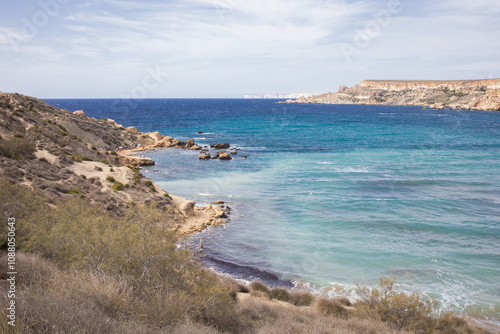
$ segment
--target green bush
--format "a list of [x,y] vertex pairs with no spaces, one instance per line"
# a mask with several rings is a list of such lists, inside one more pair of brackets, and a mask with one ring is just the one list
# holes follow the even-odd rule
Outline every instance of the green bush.
[[81,156],[73,155],[71,157],[72,159],[80,162],[87,161],[91,161],[93,160],[85,156]]
[[73,189],[71,189],[69,193],[70,194],[74,194],[78,195],[82,198],[84,198],[84,196],[80,191]]
[[124,187],[124,186],[121,182],[115,181],[113,184],[112,189],[116,191],[123,191]]
[[114,183],[116,181],[113,176],[107,176],[106,178],[109,182]]
[[111,151],[110,154],[114,156],[118,155],[117,154],[115,151]]
[[145,184],[148,188],[149,187],[153,185],[152,181],[148,180],[146,182],[145,180]]
[[106,164],[108,164],[108,160],[104,159],[103,160],[102,158],[101,163]]

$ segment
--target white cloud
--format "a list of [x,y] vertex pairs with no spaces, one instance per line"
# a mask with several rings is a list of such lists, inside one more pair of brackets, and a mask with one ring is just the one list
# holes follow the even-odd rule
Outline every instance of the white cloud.
[[[370,76],[420,75],[427,78],[439,71],[444,75],[454,70],[470,77],[475,71],[479,77],[487,66],[492,66],[490,73],[500,75],[497,59],[500,46],[495,30],[500,5],[491,0],[479,0],[472,2],[461,0],[402,2],[403,12],[393,15],[389,24],[347,63],[340,49],[340,43],[353,43],[354,37],[375,19],[373,15],[397,0],[378,1],[308,0],[172,0],[168,1],[108,0],[97,0],[78,4],[70,2],[36,36],[25,43],[22,52],[14,52],[5,36],[19,31],[20,27],[8,26],[0,23],[0,47],[3,53],[3,63],[0,68],[31,62],[41,71],[32,71],[31,79],[43,85],[43,70],[49,64],[58,63],[53,72],[76,73],[75,67],[85,68],[79,81],[85,96],[92,91],[96,81],[106,76],[107,86],[98,92],[111,94],[117,91],[114,87],[123,87],[126,76],[130,75],[130,84],[134,84],[134,74],[142,71],[146,65],[160,65],[170,72],[170,81],[153,94],[159,96],[205,95],[240,96],[250,91],[256,92],[275,87],[279,91],[310,91],[311,85],[318,89],[335,90],[338,84],[345,84]],[[0,85],[12,83],[11,78],[0,78]],[[54,82],[54,90],[66,89]]]

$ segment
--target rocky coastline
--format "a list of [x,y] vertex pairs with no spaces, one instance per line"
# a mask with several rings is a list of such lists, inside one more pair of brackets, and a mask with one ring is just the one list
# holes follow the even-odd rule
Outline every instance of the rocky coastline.
[[[200,208],[193,201],[170,194],[140,172],[141,166],[155,165],[154,160],[139,154],[146,151],[167,148],[202,150],[192,139],[182,141],[156,132],[142,133],[133,126],[125,128],[111,119],[98,119],[87,117],[83,110],[72,112],[52,106],[38,99],[21,95],[0,92],[0,174],[8,178],[12,183],[27,187],[40,192],[47,197],[49,204],[55,206],[74,196],[79,196],[108,211],[119,215],[133,205],[153,205],[165,211],[165,219],[173,221],[180,237],[228,222],[230,209],[220,202]],[[219,159],[223,160],[231,154],[216,153]]]
[[500,79],[487,79],[485,80],[369,80],[364,80],[352,87],[340,86],[336,93],[328,93],[299,98],[294,100],[291,99],[281,103],[296,104],[356,104],[379,105],[399,105],[420,106],[426,108],[442,110],[446,108],[457,110],[473,110],[500,111]]

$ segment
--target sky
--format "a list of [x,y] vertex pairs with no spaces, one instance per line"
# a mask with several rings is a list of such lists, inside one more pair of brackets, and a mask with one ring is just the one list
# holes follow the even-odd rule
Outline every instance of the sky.
[[3,0],[0,16],[0,91],[13,92],[45,98],[239,98],[247,94],[302,93],[323,93],[337,90],[340,85],[351,86],[364,79],[477,79],[500,78],[500,0],[388,0],[384,1],[302,0],[37,0],[9,1]]

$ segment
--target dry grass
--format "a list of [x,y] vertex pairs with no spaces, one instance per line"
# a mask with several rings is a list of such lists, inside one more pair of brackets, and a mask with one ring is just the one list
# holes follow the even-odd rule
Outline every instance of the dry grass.
[[248,329],[248,333],[269,334],[273,334],[278,333],[289,334],[312,333],[317,334],[326,333],[337,333],[341,334],[356,333],[390,334],[401,333],[388,327],[382,323],[368,320],[345,320],[337,318],[324,316],[319,314],[312,308],[296,308],[292,306],[287,306],[270,301],[261,300],[253,298],[245,298],[238,304],[238,314],[254,326]]

